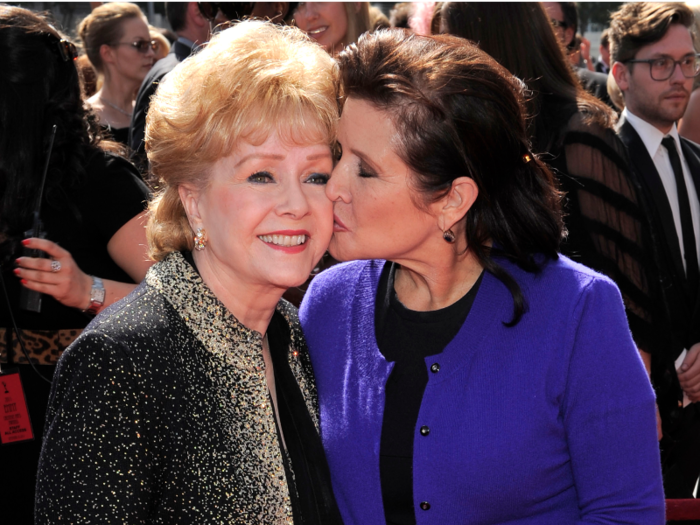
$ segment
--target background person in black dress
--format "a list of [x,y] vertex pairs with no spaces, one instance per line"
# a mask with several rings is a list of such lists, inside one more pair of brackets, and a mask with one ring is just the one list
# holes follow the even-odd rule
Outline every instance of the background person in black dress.
[[[35,372],[29,362],[49,381],[61,353],[89,322],[92,316],[81,311],[92,306],[93,275],[101,278],[106,292],[104,306],[119,299],[132,290],[152,263],[146,260],[144,210],[148,192],[133,166],[123,159],[104,151],[99,128],[93,115],[86,110],[81,99],[73,47],[43,19],[27,10],[16,7],[0,6],[0,144],[0,248],[2,280],[8,292],[9,302],[0,291],[0,367],[19,368],[33,426],[34,440],[0,446],[0,522],[22,525],[33,523],[34,486],[50,384]],[[40,213],[48,239],[31,239],[28,247],[44,250],[62,267],[59,272],[51,272],[51,260],[22,257],[24,232],[32,227],[32,216],[48,151],[49,133],[55,123],[57,130],[49,165]],[[44,292],[40,314],[19,309],[21,278],[27,288]],[[21,332],[29,355],[29,361],[22,351],[10,315],[10,309]]]

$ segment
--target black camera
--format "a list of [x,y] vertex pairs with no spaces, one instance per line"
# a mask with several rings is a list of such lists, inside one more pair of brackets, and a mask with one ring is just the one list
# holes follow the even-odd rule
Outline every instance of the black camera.
[[[24,310],[30,311],[38,313],[41,311],[42,293],[22,287],[20,293],[19,307]],[[33,228],[25,232],[25,238],[33,237],[42,239],[46,238],[46,233],[41,222],[39,220],[37,229]],[[48,258],[47,254],[41,250],[24,247],[22,256],[26,257],[41,258]]]

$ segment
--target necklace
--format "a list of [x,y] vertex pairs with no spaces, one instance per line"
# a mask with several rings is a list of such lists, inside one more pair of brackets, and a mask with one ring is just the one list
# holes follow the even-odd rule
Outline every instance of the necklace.
[[105,99],[100,95],[100,100],[109,106],[123,114],[130,118],[132,117],[133,113],[129,113],[112,103]]

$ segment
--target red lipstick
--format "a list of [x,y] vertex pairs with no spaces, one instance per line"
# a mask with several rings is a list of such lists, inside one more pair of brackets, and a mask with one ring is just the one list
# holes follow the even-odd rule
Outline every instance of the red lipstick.
[[[267,246],[273,249],[289,254],[295,254],[303,252],[307,247],[310,236],[309,232],[305,230],[281,230],[258,235],[258,238]],[[302,235],[306,237],[303,243],[295,245],[290,245],[288,246],[276,244],[272,241],[272,236],[302,236]]]

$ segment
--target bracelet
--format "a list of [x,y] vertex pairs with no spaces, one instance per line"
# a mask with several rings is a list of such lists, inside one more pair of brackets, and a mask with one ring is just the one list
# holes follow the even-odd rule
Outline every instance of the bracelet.
[[95,276],[91,276],[92,284],[90,295],[90,304],[88,308],[82,311],[85,313],[96,315],[104,304],[105,298],[105,289],[101,278]]

